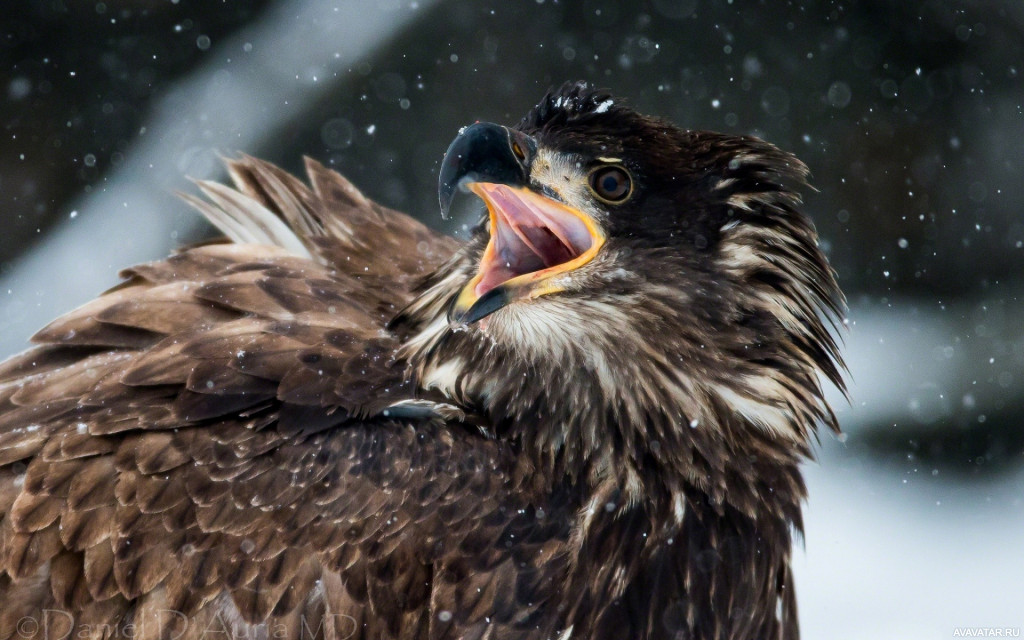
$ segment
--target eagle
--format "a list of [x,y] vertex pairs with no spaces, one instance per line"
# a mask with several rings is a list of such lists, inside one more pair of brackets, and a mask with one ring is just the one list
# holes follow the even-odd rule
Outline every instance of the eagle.
[[482,200],[480,222],[462,242],[369,200],[341,175],[307,159],[308,183],[249,155],[225,161],[235,187],[200,180],[202,196],[186,196],[226,237],[183,249],[165,259],[128,268],[119,285],[38,331],[33,348],[0,364],[0,640],[142,638],[209,640],[210,633],[249,640],[443,639],[795,639],[799,635],[790,554],[801,534],[802,463],[812,455],[819,427],[839,428],[822,386],[845,384],[837,330],[846,304],[809,219],[798,210],[809,170],[793,156],[758,138],[687,129],[640,113],[606,91],[573,82],[550,91],[515,127],[479,122],[460,130],[439,166],[441,213],[468,192]]

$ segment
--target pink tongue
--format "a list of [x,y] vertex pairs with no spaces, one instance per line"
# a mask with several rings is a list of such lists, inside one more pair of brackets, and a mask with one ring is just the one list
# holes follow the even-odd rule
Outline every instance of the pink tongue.
[[476,288],[476,294],[480,296],[504,282],[516,276],[545,268],[545,261],[541,256],[534,252],[506,222],[499,222],[493,239],[494,245],[494,260],[487,268]]
[[568,262],[590,247],[591,239],[584,224],[576,219],[566,219],[567,214],[554,208],[550,210],[537,203],[523,199],[506,185],[485,185],[484,189],[494,205],[497,219],[496,229],[492,229],[493,261],[487,265],[475,292],[477,296],[481,296],[511,278]]

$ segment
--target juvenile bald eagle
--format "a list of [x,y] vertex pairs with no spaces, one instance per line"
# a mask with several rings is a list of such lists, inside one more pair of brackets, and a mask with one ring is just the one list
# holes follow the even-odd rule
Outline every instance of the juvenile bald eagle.
[[822,395],[819,374],[841,387],[841,363],[830,329],[844,302],[809,221],[796,210],[807,170],[796,158],[758,139],[687,130],[638,113],[602,92],[571,83],[549,94],[514,128],[479,122],[463,130],[449,148],[439,175],[443,211],[462,186],[486,202],[487,212],[467,243],[457,242],[368,200],[342,177],[308,160],[310,187],[268,164],[248,157],[228,163],[236,188],[200,182],[208,201],[194,203],[229,239],[126,270],[124,283],[38,332],[36,347],[0,366],[0,640],[129,637],[209,640],[209,632],[237,638],[306,640],[359,638],[790,639],[798,636],[790,560],[805,491],[799,468],[818,424],[836,425]]

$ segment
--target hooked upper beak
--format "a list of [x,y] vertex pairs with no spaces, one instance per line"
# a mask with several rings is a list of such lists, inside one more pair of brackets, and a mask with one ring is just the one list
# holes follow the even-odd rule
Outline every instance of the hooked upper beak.
[[564,290],[555,277],[576,269],[591,261],[605,241],[605,234],[592,218],[578,209],[531,189],[530,168],[537,151],[536,141],[523,133],[490,123],[478,123],[464,129],[449,147],[440,170],[439,195],[442,212],[446,216],[457,191],[471,191],[485,201],[488,209],[490,239],[484,251],[477,274],[464,287],[449,310],[449,321],[461,323],[473,323],[518,299],[530,299]]

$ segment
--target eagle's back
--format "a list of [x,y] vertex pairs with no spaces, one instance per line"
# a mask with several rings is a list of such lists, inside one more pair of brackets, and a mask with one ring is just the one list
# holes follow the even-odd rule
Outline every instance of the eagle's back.
[[212,203],[195,202],[235,243],[206,244],[124,272],[124,283],[37,333],[38,346],[0,366],[0,638],[109,637],[199,638],[210,632],[249,638],[379,638],[476,637],[489,629],[499,637],[517,637],[553,591],[549,562],[565,553],[572,497],[562,494],[539,497],[530,475],[505,444],[456,419],[459,410],[414,394],[387,321],[411,299],[416,283],[454,252],[457,244],[407,217],[370,202],[341,177],[309,161],[312,189],[268,164],[247,157],[229,164],[239,190],[201,182]]

